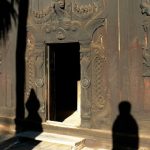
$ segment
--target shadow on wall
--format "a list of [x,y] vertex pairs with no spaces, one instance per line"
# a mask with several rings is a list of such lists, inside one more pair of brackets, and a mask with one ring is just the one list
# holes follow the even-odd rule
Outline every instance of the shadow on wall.
[[29,4],[29,0],[19,0],[18,7],[18,13],[19,11],[18,20],[18,27],[16,49],[16,117],[15,121],[16,125],[16,132],[19,132],[22,127],[22,123],[21,125],[22,120],[24,120],[25,111],[24,104],[24,91],[25,73],[25,53],[26,49],[27,33],[27,22],[28,14]]
[[12,26],[12,19],[16,25],[17,19],[17,12],[14,6],[15,3],[19,3],[18,2],[17,0],[0,0],[0,40],[1,40],[5,43],[7,39],[8,35],[8,33],[10,30]]
[[[16,120],[15,118],[16,126],[16,131],[17,133],[20,129],[20,123],[24,118],[24,91],[25,71],[25,58],[26,42],[27,34],[26,30],[27,24],[28,10],[29,4],[29,0],[0,0],[0,43],[5,44],[6,44],[9,33],[11,31],[13,24],[17,25],[18,22],[18,26],[16,26],[18,30],[17,35],[17,41],[13,41],[16,42]],[[14,52],[15,54],[15,49]]]
[[[16,41],[12,40],[12,41],[16,42],[16,117],[15,121],[16,125],[16,132],[18,132],[20,127],[20,120],[23,120],[24,118],[24,93],[25,65],[25,58],[26,42],[27,34],[26,30],[27,22],[28,10],[29,4],[29,0],[0,0],[0,43],[5,45],[8,39],[9,33],[11,31],[13,24],[16,25],[17,31],[18,29],[17,35],[17,39]],[[15,50],[11,49],[9,50],[13,50],[15,54]],[[17,25],[18,22],[18,27]]]
[[[27,23],[29,4],[29,0],[24,0],[26,1],[20,0],[0,0],[0,41],[7,42],[7,38],[14,22],[15,24],[18,23],[17,30],[18,30],[17,35],[17,41],[13,41],[16,42],[16,98],[16,132],[18,132],[20,128],[18,124],[20,120],[21,123],[28,120],[36,121],[41,123],[41,119],[39,115],[38,114],[38,110],[40,106],[39,100],[37,98],[33,89],[31,91],[30,96],[26,104],[27,109],[30,115],[26,118],[24,118],[25,113],[24,112],[25,107],[24,98],[24,92],[25,72],[25,56],[27,33]],[[38,131],[42,130],[40,126],[36,127],[34,126],[35,131],[38,127]],[[22,130],[22,124],[19,124],[20,125]],[[31,127],[34,124],[30,125],[30,129]]]
[[119,114],[116,119],[114,123],[112,128],[113,148],[112,150],[125,150],[129,149],[134,150],[138,150],[139,146],[139,140],[138,129],[138,125],[136,121],[133,116],[132,116],[130,112],[131,112],[131,104],[127,101],[122,101],[119,105]]
[[[17,25],[18,22],[17,31],[17,39],[16,41],[12,40],[12,41],[16,42],[16,51],[11,49],[9,49],[14,51],[14,53],[16,52],[16,114],[15,118],[16,128],[16,133],[20,132],[21,131],[27,131],[31,130],[38,131],[34,136],[35,137],[42,132],[42,126],[41,124],[42,120],[39,115],[38,112],[40,105],[39,101],[33,89],[32,89],[28,100],[26,104],[26,105],[25,105],[24,98],[24,93],[25,71],[25,56],[27,33],[27,20],[28,16],[29,0],[0,0],[0,43],[5,44],[7,41],[7,37],[9,36],[9,32],[11,31],[13,24]],[[26,148],[29,149],[27,150],[32,149],[39,143],[39,141],[31,140],[25,138],[21,138],[17,136],[16,136],[7,140],[0,144],[0,149],[21,149],[26,145],[30,145],[30,148]],[[28,115],[25,119],[25,106],[27,106],[26,107],[28,111]]]
[[[35,138],[36,137],[43,131],[41,123],[42,123],[42,120],[38,113],[38,111],[40,107],[40,103],[36,95],[34,90],[32,89],[31,89],[29,98],[28,99],[26,103],[26,107],[28,112],[28,116],[22,121],[22,129],[20,130],[21,132],[16,135],[18,136],[15,136],[6,140],[5,141],[0,143],[0,148],[1,150],[8,149],[6,150],[17,149],[15,150],[24,149],[31,150],[35,147],[41,142],[37,140],[34,140]],[[33,132],[34,131],[36,132]]]
[[31,132],[31,130],[34,131],[38,131],[42,132],[43,131],[41,123],[42,123],[42,120],[38,113],[38,111],[40,107],[40,103],[36,95],[34,90],[32,88],[30,94],[30,95],[26,103],[26,107],[28,112],[28,116],[24,119],[23,124],[23,130],[26,131],[30,130]]

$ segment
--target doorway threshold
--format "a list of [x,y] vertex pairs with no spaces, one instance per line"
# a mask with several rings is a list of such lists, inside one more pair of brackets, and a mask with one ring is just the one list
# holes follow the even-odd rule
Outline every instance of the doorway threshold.
[[76,128],[80,127],[81,123],[81,119],[80,114],[78,111],[75,111],[72,115],[67,118],[62,122],[47,120],[46,123],[50,125],[54,125],[64,127],[69,127],[74,128],[78,127]]

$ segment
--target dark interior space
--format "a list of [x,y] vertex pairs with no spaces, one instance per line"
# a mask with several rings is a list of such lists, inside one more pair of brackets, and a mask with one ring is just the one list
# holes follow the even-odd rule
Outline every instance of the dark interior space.
[[80,62],[79,43],[64,43],[60,44],[50,44],[49,60],[50,64],[50,69],[49,67],[50,73],[50,120],[56,121],[60,121],[61,122],[69,116],[75,111],[77,110],[77,81],[80,80]]

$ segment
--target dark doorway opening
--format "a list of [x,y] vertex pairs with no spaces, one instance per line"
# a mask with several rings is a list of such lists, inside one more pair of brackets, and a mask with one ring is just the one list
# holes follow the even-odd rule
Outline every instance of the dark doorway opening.
[[57,44],[50,44],[49,47],[49,98],[49,119],[53,121],[57,121],[62,122],[74,112],[77,110],[77,83],[80,79],[80,51],[79,53],[80,48],[79,43],[61,43]]

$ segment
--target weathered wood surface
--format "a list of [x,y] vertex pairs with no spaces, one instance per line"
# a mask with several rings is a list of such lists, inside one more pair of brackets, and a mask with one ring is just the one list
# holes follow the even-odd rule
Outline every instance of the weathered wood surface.
[[[106,129],[111,130],[112,124],[118,113],[118,106],[121,101],[127,100],[131,103],[133,116],[135,117],[141,131],[145,132],[149,132],[150,114],[150,78],[150,70],[149,47],[150,43],[149,39],[150,35],[149,30],[150,23],[149,4],[150,2],[145,0],[119,0],[109,0],[105,1],[101,0],[86,0],[76,1],[66,0],[65,6],[58,7],[58,3],[53,1],[31,0],[29,7],[29,12],[27,28],[27,41],[25,57],[25,64],[26,68],[25,72],[24,107],[31,91],[32,87],[35,91],[40,103],[40,107],[38,111],[44,123],[48,119],[49,113],[48,106],[50,99],[48,99],[51,93],[48,90],[48,79],[49,73],[47,69],[47,59],[46,51],[50,50],[48,47],[49,44],[78,42],[80,46],[81,85],[81,126],[91,128]],[[0,114],[2,122],[6,122],[9,118],[14,120],[16,113],[16,67],[15,62],[17,62],[16,57],[17,25],[13,27],[9,34],[9,38],[4,46],[1,45],[0,52]],[[26,107],[25,118],[28,114]]]

